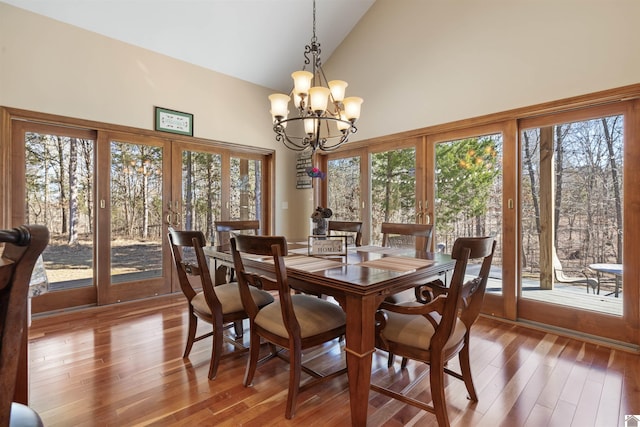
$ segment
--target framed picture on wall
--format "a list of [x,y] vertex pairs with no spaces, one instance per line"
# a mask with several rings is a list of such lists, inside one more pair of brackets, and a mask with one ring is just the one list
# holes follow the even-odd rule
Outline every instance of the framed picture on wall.
[[161,131],[184,135],[193,136],[193,115],[189,113],[181,112],[160,107],[155,107],[155,131]]

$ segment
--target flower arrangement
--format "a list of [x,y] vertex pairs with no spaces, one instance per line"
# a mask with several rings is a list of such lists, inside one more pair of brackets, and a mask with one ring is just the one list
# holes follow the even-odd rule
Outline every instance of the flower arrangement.
[[324,179],[326,176],[326,174],[316,167],[308,167],[305,169],[308,176],[312,178],[317,178]]
[[311,216],[311,219],[313,223],[312,234],[315,235],[326,235],[327,233],[328,220],[332,215],[332,210],[329,208],[323,208],[318,206]]

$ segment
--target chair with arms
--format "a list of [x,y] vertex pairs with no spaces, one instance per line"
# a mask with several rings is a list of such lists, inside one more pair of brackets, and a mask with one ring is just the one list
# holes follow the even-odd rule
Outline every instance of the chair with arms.
[[29,285],[32,272],[37,259],[49,242],[49,233],[47,227],[36,225],[28,225],[8,230],[0,230],[0,241],[5,243],[4,249],[0,262],[0,426],[43,426],[42,421],[38,414],[27,406],[20,403],[13,402],[22,348],[26,345],[27,323],[27,312]]
[[[228,356],[235,355],[249,351],[242,344],[228,338],[226,340],[236,348],[232,352],[223,353],[224,331],[228,326],[241,324],[242,320],[248,318],[241,301],[237,282],[214,286],[203,249],[206,244],[204,234],[199,231],[182,231],[170,230],[168,236],[179,281],[182,290],[189,303],[189,320],[187,340],[183,358],[188,357],[194,342],[213,336],[212,352],[208,379],[214,379],[221,359]],[[248,291],[258,306],[262,307],[273,302],[273,296],[265,291],[252,287]],[[213,331],[196,337],[198,318],[213,325]],[[195,262],[185,262],[183,258],[187,248],[195,253]],[[236,329],[237,335],[241,336],[243,332]],[[201,288],[199,292],[194,289],[194,285]]]
[[[444,373],[464,381],[471,401],[478,400],[471,373],[469,348],[471,328],[480,313],[496,243],[492,237],[480,237],[476,238],[458,238],[453,245],[452,256],[456,262],[450,286],[446,288],[440,280],[421,286],[419,292],[421,303],[399,305],[383,302],[376,314],[376,347],[407,358],[430,364],[429,376],[433,407],[403,394],[403,393],[372,384],[371,389],[435,414],[440,427],[449,426],[445,397]],[[478,276],[465,281],[466,266],[470,259],[483,259]],[[458,354],[461,372],[455,372],[446,367],[447,362]],[[406,389],[411,390],[411,384]]]
[[[250,319],[250,353],[243,385],[248,386],[252,383],[258,362],[261,338],[270,343],[271,352],[263,361],[275,357],[279,357],[289,361],[290,368],[288,393],[285,417],[290,420],[295,414],[297,396],[300,391],[320,382],[328,380],[346,372],[346,368],[324,375],[302,364],[302,351],[343,336],[345,332],[346,315],[340,306],[313,296],[302,294],[292,294],[288,281],[283,256],[287,254],[287,244],[284,236],[258,236],[238,235],[231,239],[231,244],[235,268],[243,302]],[[241,253],[272,256],[275,266],[275,280],[245,270]],[[265,288],[278,290],[279,297],[277,301],[263,308],[257,306],[248,291],[250,286],[263,284]],[[300,387],[301,370],[315,378]],[[288,358],[283,357],[277,347],[288,350]]]
[[[328,221],[328,229],[329,235],[345,235],[353,239],[347,242],[349,243],[353,242],[356,247],[360,247],[362,244],[362,222],[358,221]],[[332,233],[332,231],[336,232],[338,233]]]
[[[429,251],[431,243],[433,224],[419,224],[385,223],[381,223],[382,241],[382,247],[415,247],[420,250]],[[414,290],[411,289],[397,294],[391,295],[386,298],[386,301],[393,303],[398,303],[402,301],[407,301],[414,300]]]

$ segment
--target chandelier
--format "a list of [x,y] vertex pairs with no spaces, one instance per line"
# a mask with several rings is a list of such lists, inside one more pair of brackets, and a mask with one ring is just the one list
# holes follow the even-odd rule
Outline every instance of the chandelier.
[[[269,96],[276,140],[283,142],[286,147],[299,151],[307,149],[329,151],[334,150],[347,141],[351,133],[358,132],[355,123],[359,117],[363,99],[358,97],[345,97],[347,82],[339,80],[328,81],[322,68],[320,56],[321,51],[316,36],[316,6],[313,0],[313,32],[310,44],[305,46],[303,70],[292,73],[294,87],[289,95],[277,93]],[[297,112],[297,116],[289,118],[289,102],[293,98],[293,107]],[[305,69],[310,65],[311,71]]]

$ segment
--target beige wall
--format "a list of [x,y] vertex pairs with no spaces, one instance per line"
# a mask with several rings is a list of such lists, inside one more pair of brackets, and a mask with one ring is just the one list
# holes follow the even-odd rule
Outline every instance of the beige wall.
[[359,94],[365,98],[357,138],[370,138],[424,127],[627,85],[640,82],[640,24],[640,0],[377,0],[347,39],[327,62],[325,70],[330,78],[339,78],[350,82],[349,94]]
[[[277,144],[272,131],[267,97],[271,90],[179,61],[1,3],[0,4],[0,105],[4,106],[153,130],[154,122],[154,105],[194,114],[194,136],[208,139],[276,149],[276,193],[275,232],[291,236],[305,236],[308,232],[308,222],[297,220],[298,215],[309,216],[312,208],[311,192],[295,189],[295,154]],[[285,201],[290,208],[281,209]],[[309,201],[301,205],[300,199]]]
[[[635,22],[640,16],[640,0],[378,0],[325,65],[328,77],[349,81],[349,94],[364,97],[363,112],[354,140],[370,138],[640,82],[640,27]],[[310,192],[295,189],[295,154],[277,145],[270,130],[267,96],[270,90],[187,64],[0,3],[0,105],[148,129],[153,128],[153,105],[194,113],[195,136],[215,140],[277,149],[275,232],[298,237],[308,234],[308,217],[313,207]]]

